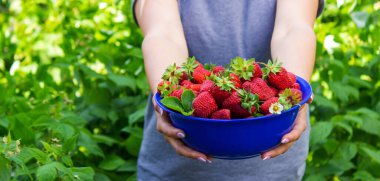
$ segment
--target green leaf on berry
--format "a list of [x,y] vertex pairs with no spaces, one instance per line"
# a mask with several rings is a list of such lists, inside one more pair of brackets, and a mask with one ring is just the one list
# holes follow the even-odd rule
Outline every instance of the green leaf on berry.
[[199,65],[196,62],[196,60],[194,56],[192,57],[187,58],[186,62],[182,64],[182,68],[184,72],[188,75],[190,80],[192,80],[192,74],[194,71],[194,69]]
[[188,116],[192,115],[193,111],[194,110],[186,111],[185,110],[180,100],[176,97],[164,97],[160,102],[166,107],[175,111],[179,112],[184,115],[187,116]]
[[263,79],[266,79],[269,75],[271,73],[275,74],[281,71],[281,69],[282,63],[280,62],[276,59],[274,60],[269,60],[267,64],[264,64],[265,67],[262,69],[263,75]]
[[183,107],[180,100],[176,97],[166,97],[162,99],[161,102],[164,106],[175,111],[182,112],[184,111]]
[[253,77],[254,71],[254,59],[252,59],[246,60],[241,57],[237,57],[232,60],[231,67],[232,71],[240,77],[238,78],[241,78],[245,80],[249,80]]
[[182,94],[181,98],[182,102],[182,105],[184,109],[184,111],[189,112],[193,110],[192,107],[193,100],[195,99],[195,95],[192,90],[185,89]]
[[216,65],[211,63],[208,63],[204,64],[204,67],[206,70],[213,71],[213,70]]
[[175,63],[172,65],[168,66],[164,73],[162,77],[163,80],[167,80],[168,81],[174,85],[178,85],[182,75],[183,75],[183,69],[176,66],[176,63]]
[[[244,109],[248,110],[251,115],[255,115],[257,111],[258,112],[259,108],[259,98],[257,94],[252,94],[252,93],[242,89],[238,89],[240,90],[237,90],[239,94],[240,100],[241,98],[241,105]],[[256,109],[255,109],[256,111],[254,112],[252,112],[252,109],[253,105]]]

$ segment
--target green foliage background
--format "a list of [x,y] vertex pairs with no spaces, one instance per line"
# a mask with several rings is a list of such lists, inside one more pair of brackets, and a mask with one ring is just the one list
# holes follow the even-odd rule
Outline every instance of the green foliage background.
[[[140,46],[143,39],[132,18],[130,1],[116,0],[107,0],[100,2],[96,0],[69,1],[61,0],[52,1],[46,0],[23,1],[18,0],[0,0],[0,136],[5,136],[0,142],[0,180],[135,180],[136,162],[140,144],[142,139],[142,128],[145,104],[149,89],[144,72]],[[380,40],[380,2],[373,0],[327,0],[325,10],[316,23],[316,29],[318,40],[317,61],[312,83],[315,95],[315,101],[311,107],[311,120],[312,128],[305,180],[379,180],[380,176]]]

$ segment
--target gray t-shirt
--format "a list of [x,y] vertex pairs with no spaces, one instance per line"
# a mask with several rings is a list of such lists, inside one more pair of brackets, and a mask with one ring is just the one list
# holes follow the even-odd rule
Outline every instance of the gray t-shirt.
[[[238,0],[234,1],[228,0],[178,0],[181,18],[189,51],[190,56],[195,56],[201,63],[214,63],[220,65],[228,64],[231,58],[238,56],[246,58],[254,57],[258,60],[265,62],[271,58],[270,51],[270,43],[274,24],[276,9],[276,0]],[[173,149],[156,130],[156,118],[150,95],[145,115],[144,130],[144,136],[138,160],[138,168],[137,175],[139,181],[173,180],[190,181],[194,180],[199,181],[205,180],[212,181],[236,180],[240,181],[267,180],[301,180],[305,169],[305,161],[308,152],[309,126],[298,141],[284,154],[269,160],[263,161],[258,157],[241,160],[226,160],[214,159],[212,164],[205,164],[198,161],[178,156]],[[320,0],[318,14],[322,11],[324,1]]]

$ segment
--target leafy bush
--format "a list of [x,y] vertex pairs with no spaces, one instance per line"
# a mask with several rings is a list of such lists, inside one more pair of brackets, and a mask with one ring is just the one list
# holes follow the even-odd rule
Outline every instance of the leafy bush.
[[108,1],[100,3],[91,0],[83,1],[48,1],[0,1],[0,68],[0,135],[5,136],[0,144],[0,180],[126,180],[135,180],[136,161],[142,137],[142,122],[148,90],[148,85],[144,74],[142,56],[139,47],[142,39],[130,15],[130,1]]
[[[142,37],[133,21],[130,10],[130,1],[107,0],[100,3],[95,0],[71,1],[21,1],[1,0],[0,8],[0,139],[0,180],[135,180],[136,160],[142,138],[142,121],[149,88],[146,80],[140,48]],[[311,118],[312,128],[305,180],[374,180],[380,178],[380,114],[380,3],[374,0],[352,0],[338,1],[328,0],[322,17],[317,20],[316,29],[318,41],[317,60],[312,82],[316,100],[311,107]]]
[[380,150],[380,96],[380,2],[348,0],[349,1],[328,1],[322,16],[318,21],[316,27],[318,46],[316,65],[312,85],[315,96],[315,101],[311,108],[311,118],[312,126],[309,155],[307,161],[307,181],[316,180],[373,180],[380,178]]

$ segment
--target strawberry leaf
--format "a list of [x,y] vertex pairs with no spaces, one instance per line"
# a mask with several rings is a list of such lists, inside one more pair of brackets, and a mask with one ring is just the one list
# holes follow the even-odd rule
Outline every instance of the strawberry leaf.
[[185,112],[180,100],[176,97],[166,97],[162,99],[161,102],[164,106],[175,111],[180,112]]
[[[161,102],[164,106],[175,111],[179,112],[184,115],[187,116],[188,116],[192,115],[194,110],[190,109],[191,110],[186,111],[180,100],[176,97],[166,97],[162,99]],[[187,105],[191,98],[191,94],[190,96],[185,96],[187,97],[182,96],[181,99],[186,98],[184,99],[188,99],[186,102]],[[192,105],[192,100],[191,103]],[[189,94],[188,92],[187,94]],[[191,108],[191,104],[190,107]],[[195,98],[195,95],[194,96]]]
[[181,98],[182,102],[182,106],[184,109],[184,111],[188,111],[186,112],[192,111],[192,104],[195,97],[195,95],[192,90],[187,90],[187,89],[183,91]]

